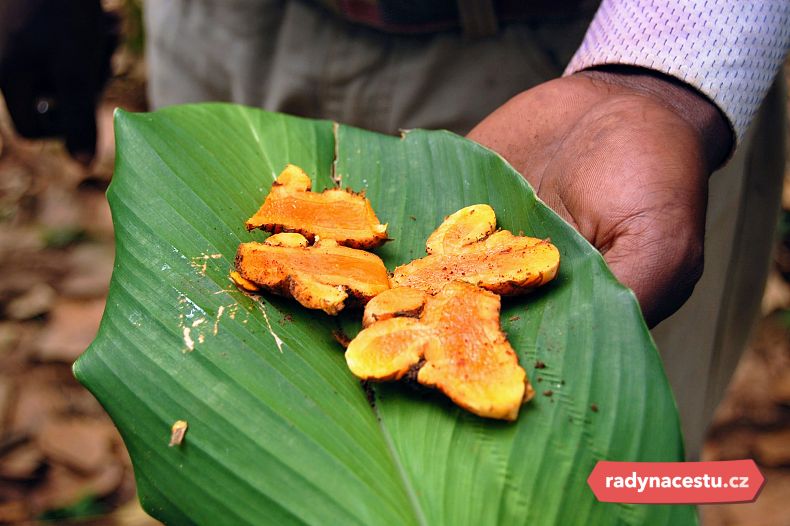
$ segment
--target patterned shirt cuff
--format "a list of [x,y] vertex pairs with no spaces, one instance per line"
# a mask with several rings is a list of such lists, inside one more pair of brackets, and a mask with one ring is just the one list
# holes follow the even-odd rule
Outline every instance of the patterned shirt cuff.
[[790,44],[790,3],[786,0],[603,0],[580,47],[566,68],[565,76],[595,66],[619,64],[643,67],[670,75],[694,87],[713,101],[727,117],[739,142],[745,134],[784,59]]

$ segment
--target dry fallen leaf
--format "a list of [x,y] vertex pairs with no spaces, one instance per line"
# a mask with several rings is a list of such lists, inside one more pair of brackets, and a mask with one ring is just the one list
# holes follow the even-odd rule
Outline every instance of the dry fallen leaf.
[[188,428],[188,423],[183,420],[178,420],[172,425],[171,432],[171,436],[169,444],[168,443],[169,447],[178,446],[183,442],[185,434]]

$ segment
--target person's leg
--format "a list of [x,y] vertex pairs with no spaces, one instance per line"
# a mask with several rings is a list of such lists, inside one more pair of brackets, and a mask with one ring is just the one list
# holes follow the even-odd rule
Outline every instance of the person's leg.
[[722,396],[744,347],[759,307],[767,273],[774,232],[777,223],[784,167],[784,89],[779,80],[767,98],[756,121],[746,139],[729,163],[711,177],[707,221],[705,255],[705,270],[690,299],[677,313],[660,324],[653,332],[678,404],[684,431],[688,458],[695,458],[699,455],[712,414]]
[[447,129],[464,134],[484,117],[515,94],[561,74],[566,62],[582,38],[593,9],[589,7],[572,19],[551,22],[553,28],[560,28],[551,43],[544,26],[533,24],[506,24],[496,36],[477,39],[466,38],[460,31],[449,31],[425,36],[395,36],[342,21],[319,9],[297,2],[288,2],[283,19],[266,95],[262,102],[263,108],[308,116],[316,116],[387,133],[415,127]]
[[154,0],[145,3],[146,45],[149,74],[149,98],[154,108],[181,103],[209,101],[231,101],[253,105],[261,104],[283,12],[283,2],[272,0]]
[[167,2],[147,2],[145,11],[150,84],[149,93],[153,107],[185,102],[227,100],[308,117],[327,118],[387,133],[397,133],[399,129],[416,127],[445,128],[462,134],[512,95],[559,75],[581,37],[594,10],[588,7],[572,20],[551,22],[562,38],[547,39],[548,25],[507,24],[496,36],[469,40],[458,30],[423,36],[395,36],[345,22],[316,7],[295,1],[283,2],[260,0],[171,0]]

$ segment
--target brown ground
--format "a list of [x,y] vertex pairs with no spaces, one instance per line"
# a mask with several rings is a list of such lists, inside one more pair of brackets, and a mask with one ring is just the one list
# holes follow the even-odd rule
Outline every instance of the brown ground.
[[[132,470],[120,437],[97,402],[73,378],[69,366],[93,339],[102,313],[113,262],[112,224],[104,193],[111,174],[112,157],[111,108],[118,105],[137,110],[144,108],[141,70],[127,67],[125,75],[113,80],[100,110],[100,145],[97,162],[88,170],[69,159],[58,141],[25,141],[14,136],[4,111],[0,110],[0,523],[25,523],[46,513],[60,524],[74,524],[74,517],[95,517],[79,524],[158,525],[137,506]],[[790,520],[790,341],[790,235],[786,236],[767,289],[763,316],[715,419],[705,451],[706,459],[755,458],[768,480],[756,504],[707,507],[702,511],[707,525],[787,526]],[[786,184],[785,208],[790,210],[790,184]]]
[[101,517],[81,524],[145,526],[159,524],[142,512],[135,498],[135,486],[129,458],[114,426],[95,399],[72,378],[70,365],[94,338],[103,310],[114,258],[113,231],[109,209],[104,194],[111,175],[113,155],[111,120],[113,106],[119,105],[136,110],[145,109],[144,88],[138,68],[127,69],[124,76],[112,80],[99,113],[99,149],[96,162],[89,170],[70,159],[58,141],[27,141],[14,136],[0,98],[0,524],[22,524],[42,515],[60,524],[70,524],[68,517]]

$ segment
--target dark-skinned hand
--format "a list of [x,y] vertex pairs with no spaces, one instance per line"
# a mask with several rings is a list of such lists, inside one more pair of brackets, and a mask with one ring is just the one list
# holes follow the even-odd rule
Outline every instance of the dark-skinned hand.
[[587,71],[551,81],[519,94],[482,121],[470,133],[468,137],[500,153],[532,184],[539,196],[601,251],[616,277],[635,292],[650,327],[676,311],[689,296],[702,271],[707,184],[709,174],[724,160],[731,146],[732,134],[725,118],[712,103],[692,89],[660,75],[634,68],[610,68],[598,71]]

